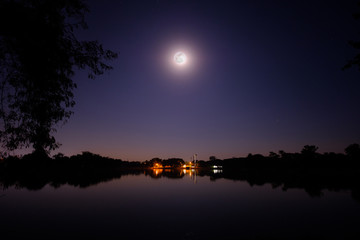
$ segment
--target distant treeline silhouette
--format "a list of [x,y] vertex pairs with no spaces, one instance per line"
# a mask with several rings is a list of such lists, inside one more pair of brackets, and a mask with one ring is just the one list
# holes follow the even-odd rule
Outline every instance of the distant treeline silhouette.
[[339,153],[333,153],[333,152],[321,154],[317,152],[318,147],[311,145],[304,146],[300,153],[288,153],[281,150],[277,153],[271,151],[267,157],[260,154],[250,154],[244,158],[237,158],[225,159],[223,162],[224,167],[249,168],[247,167],[266,168],[296,168],[300,167],[310,168],[347,167],[359,166],[360,160],[360,145],[355,143],[348,146],[345,150],[345,154]]
[[[292,188],[303,189],[311,196],[315,197],[322,196],[324,190],[337,191],[346,190],[350,191],[353,198],[360,201],[360,144],[351,144],[345,150],[345,154],[339,153],[327,153],[321,154],[317,152],[318,148],[313,145],[307,145],[298,153],[287,153],[281,150],[277,153],[271,152],[268,157],[258,154],[250,154],[246,157],[234,158],[221,160],[212,155],[208,161],[203,160],[197,161],[196,168],[191,170],[198,176],[209,176],[212,181],[222,178],[248,182],[251,186],[269,184],[274,188],[280,187],[285,191]],[[124,175],[137,175],[144,174],[153,178],[182,178],[185,174],[184,170],[180,168],[185,164],[185,160],[178,158],[163,159],[157,158],[142,162],[132,162],[109,158],[88,152],[68,157],[60,153],[51,158],[33,154],[29,154],[22,157],[9,156],[0,160],[0,187],[7,188],[12,186],[34,190],[38,190],[48,184],[55,188],[66,185],[84,188],[104,182],[120,178]]]
[[5,188],[12,186],[34,190],[42,189],[47,183],[56,188],[62,185],[66,184],[79,187],[86,187],[117,178],[119,178],[124,174],[139,174],[143,173],[136,167],[140,164],[136,162],[126,162],[119,160],[109,158],[88,152],[84,152],[81,154],[69,157],[58,154],[52,158],[38,158],[32,154],[26,155],[21,158],[11,156],[2,160],[0,164],[0,184]]

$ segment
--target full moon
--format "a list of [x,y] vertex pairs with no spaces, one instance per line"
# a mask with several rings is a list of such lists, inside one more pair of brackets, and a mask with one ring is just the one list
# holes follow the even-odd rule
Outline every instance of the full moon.
[[186,55],[182,52],[177,52],[174,56],[174,60],[176,64],[181,65],[185,64],[187,59]]

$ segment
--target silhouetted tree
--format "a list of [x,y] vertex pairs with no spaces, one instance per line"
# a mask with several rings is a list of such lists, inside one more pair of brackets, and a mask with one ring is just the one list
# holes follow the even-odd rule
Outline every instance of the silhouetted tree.
[[153,167],[154,166],[157,164],[163,165],[162,164],[163,160],[159,158],[154,158],[149,161],[149,166]]
[[180,158],[169,158],[171,159],[163,160],[162,162],[163,166],[167,166],[175,168],[177,167],[181,167],[184,163],[185,164],[184,160]]
[[213,161],[217,160],[216,156],[210,156],[209,159],[209,161]]
[[58,0],[54,1],[42,0],[0,0],[0,117],[3,121],[0,132],[0,138],[4,148],[11,150],[32,146],[36,152],[44,153],[59,147],[53,135],[59,122],[66,122],[73,113],[70,109],[74,106],[73,91],[76,86],[72,78],[76,67],[80,69],[89,68],[89,78],[93,78],[112,68],[104,61],[116,58],[117,54],[109,50],[105,50],[98,41],[79,41],[73,33],[76,28],[87,28],[84,18],[84,14],[89,11],[82,0]]
[[[347,64],[343,67],[343,70],[351,67],[355,65],[356,66],[358,67],[358,70],[360,70],[360,41],[352,41],[354,40],[348,42],[348,44],[352,47],[357,50],[357,54],[355,55],[353,59],[349,60],[348,60]],[[360,13],[359,11],[355,13],[353,13],[353,16],[355,20],[359,20],[360,18]],[[358,2],[357,5],[360,6],[360,2]]]
[[280,157],[280,155],[276,153],[271,151],[270,153],[269,151],[269,157],[272,158],[276,158],[276,159]]
[[353,144],[352,144],[345,148],[345,152],[348,157],[349,155],[349,157],[354,159],[355,158],[359,158],[360,160],[360,145],[356,143],[355,143]]
[[318,147],[314,145],[305,145],[301,151],[301,154],[307,156],[315,156],[316,154],[317,149],[318,151]]
[[286,158],[288,154],[284,151],[283,150],[279,150],[279,154],[281,157],[282,158]]
[[66,156],[62,153],[58,153],[52,157],[54,158],[52,159],[59,160],[60,160],[64,158]]

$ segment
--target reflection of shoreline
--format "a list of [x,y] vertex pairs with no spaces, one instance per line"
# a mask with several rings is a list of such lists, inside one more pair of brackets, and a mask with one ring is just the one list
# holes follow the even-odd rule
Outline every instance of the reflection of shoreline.
[[261,186],[265,184],[271,184],[273,188],[280,188],[284,191],[291,189],[302,189],[308,193],[311,197],[321,197],[324,190],[335,191],[350,190],[353,198],[360,201],[360,176],[352,169],[304,169],[300,168],[286,169],[256,168],[233,168],[235,169],[199,168],[190,169],[182,168],[137,168],[113,166],[61,165],[18,165],[5,167],[0,165],[0,187],[5,189],[14,186],[19,189],[24,188],[31,190],[37,190],[41,189],[48,184],[55,188],[65,185],[83,188],[120,178],[126,175],[145,175],[155,179],[160,178],[179,179],[189,177],[196,184],[198,177],[209,177],[212,182],[218,179],[227,179],[235,181],[245,181],[251,186]]
[[148,175],[154,178],[159,178],[163,177],[172,178],[182,178],[186,176],[192,177],[197,175],[200,169],[198,168],[189,169],[185,168],[147,168],[144,170],[144,174],[147,175]]

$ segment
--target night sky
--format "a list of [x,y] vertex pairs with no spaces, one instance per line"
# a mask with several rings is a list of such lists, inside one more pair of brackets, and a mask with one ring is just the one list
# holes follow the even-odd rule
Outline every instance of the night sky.
[[[101,155],[132,161],[142,161],[157,157],[161,158],[180,157],[187,162],[194,153],[206,161],[211,155],[221,158],[241,157],[253,152],[268,155],[269,151],[299,152],[304,145],[317,145],[320,152],[341,152],[351,143],[360,143],[360,117],[359,106],[360,72],[355,68],[341,71],[346,62],[356,55],[356,51],[346,43],[360,38],[360,22],[356,22],[351,16],[357,9],[356,1],[219,1],[153,0],[87,1],[91,12],[85,16],[90,29],[76,32],[79,39],[98,40],[107,48],[119,53],[119,57],[110,64],[115,68],[94,80],[86,79],[87,72],[78,72],[75,78],[79,88],[75,91],[75,113],[64,126],[58,127],[57,140],[63,145],[53,153],[61,152],[69,156],[87,150]],[[177,66],[172,58],[178,50],[187,54],[188,61],[184,66]]]

